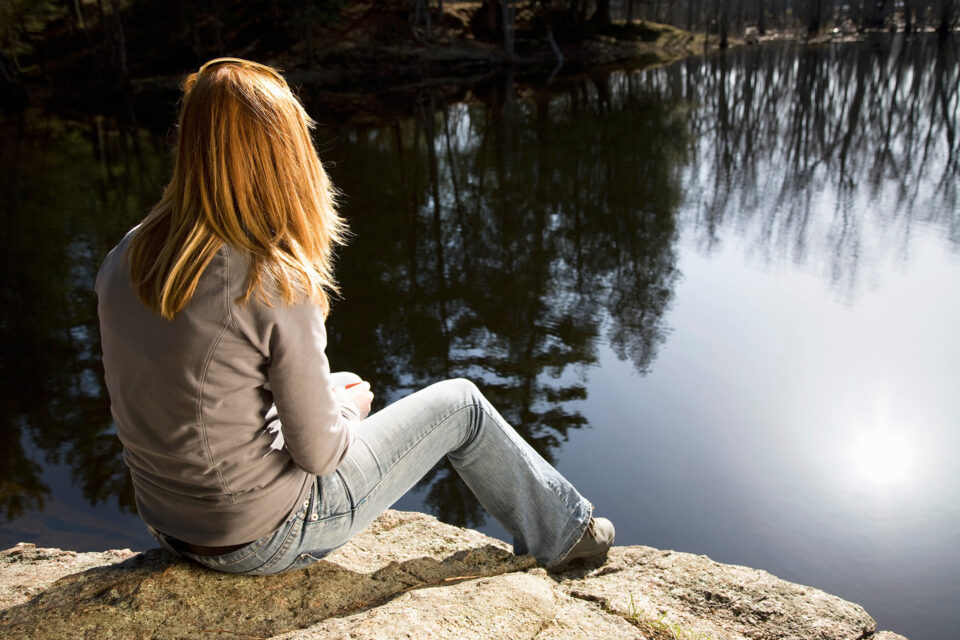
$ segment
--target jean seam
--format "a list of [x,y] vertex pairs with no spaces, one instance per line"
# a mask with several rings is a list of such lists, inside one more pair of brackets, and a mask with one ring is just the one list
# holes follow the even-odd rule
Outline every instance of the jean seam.
[[[355,501],[355,497],[342,473],[336,470],[336,474],[339,480],[343,490],[349,498],[349,503],[351,507],[349,515],[352,527],[355,512],[360,503]],[[347,514],[339,514],[343,516]]]
[[369,453],[371,457],[375,462],[377,466],[378,475],[383,476],[383,471],[379,459],[373,450],[370,446],[364,439],[360,439],[360,443],[366,448]]
[[568,540],[566,550],[559,558],[549,565],[549,567],[555,567],[561,565],[566,558],[580,540],[586,533],[593,510],[592,504],[590,516],[574,531],[575,536],[571,536],[572,541]]
[[[508,435],[507,439],[517,451],[527,462],[529,467],[535,471],[539,480],[545,485],[549,487],[554,494],[561,502],[565,504],[565,498],[551,483],[546,482],[534,460],[530,459],[522,447],[518,446]],[[500,428],[499,421],[484,408],[480,406],[480,410],[488,417]],[[506,432],[501,428],[501,432],[506,436]]]
[[[566,508],[567,506],[565,497],[550,483],[545,481],[544,477],[541,473],[535,461],[530,459],[522,447],[518,446],[516,442],[508,436],[506,438],[522,457],[527,461],[528,465],[537,475],[538,480],[544,485],[548,486],[553,493],[561,502]],[[496,417],[485,409],[481,403],[473,402],[482,412],[500,428],[500,424]],[[506,436],[506,432],[501,428],[501,432]]]
[[[506,433],[501,427],[498,419],[492,414],[486,410],[482,403],[475,403],[482,412],[499,427],[510,443],[516,450],[527,462],[529,467],[536,475],[541,484],[548,486],[553,493],[560,501],[563,507],[569,509],[566,498],[554,487],[552,483],[546,481],[535,461],[531,460],[523,449],[511,438]],[[572,541],[568,541],[569,546],[559,559],[550,564],[549,566],[554,566],[560,563],[570,552],[583,535],[589,523],[589,515],[571,535]],[[570,509],[571,515],[574,515],[573,510]],[[591,515],[593,508],[591,504]]]
[[249,573],[263,571],[271,568],[274,563],[278,562],[289,549],[295,536],[294,534],[297,518],[293,518],[288,520],[285,526],[286,532],[283,537],[283,540],[280,546],[268,559],[258,566],[241,573]]

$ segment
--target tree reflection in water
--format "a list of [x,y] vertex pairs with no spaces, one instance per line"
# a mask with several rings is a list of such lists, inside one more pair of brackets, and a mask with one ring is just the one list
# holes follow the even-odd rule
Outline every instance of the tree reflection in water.
[[[583,427],[586,421],[568,402],[585,397],[584,367],[594,362],[598,338],[605,325],[613,348],[646,371],[666,333],[663,320],[677,274],[675,209],[680,200],[679,170],[687,143],[682,109],[639,87],[638,76],[614,88],[608,76],[587,78],[520,98],[511,74],[474,90],[475,101],[436,108],[428,91],[416,100],[418,117],[375,132],[345,129],[340,149],[346,169],[333,177],[349,195],[346,209],[359,239],[344,252],[340,271],[347,297],[330,318],[330,356],[334,366],[359,367],[388,401],[442,377],[464,376],[477,380],[490,400],[548,461],[570,430]],[[485,517],[467,488],[445,463],[432,471],[419,485],[428,488],[425,502],[442,520],[477,526]],[[368,144],[352,144],[367,135]]]
[[0,313],[3,345],[0,431],[3,435],[0,507],[8,520],[41,508],[50,490],[40,479],[42,465],[31,459],[23,448],[25,435],[45,454],[44,464],[69,464],[74,481],[91,505],[115,499],[122,510],[134,511],[132,489],[112,424],[102,376],[93,281],[101,259],[135,217],[142,213],[156,194],[164,167],[158,156],[138,151],[130,133],[113,130],[111,120],[92,116],[86,125],[67,125],[53,117],[26,118],[11,116],[0,121],[3,141],[0,159],[0,197],[4,214],[0,277],[4,283]]
[[[700,245],[709,251],[719,243],[722,230],[731,226],[746,236],[753,250],[769,259],[784,258],[799,264],[823,256],[823,275],[848,296],[855,296],[863,278],[862,267],[883,253],[899,254],[917,224],[942,225],[954,245],[960,243],[960,219],[957,215],[960,141],[957,137],[960,77],[956,39],[939,46],[933,38],[897,36],[851,45],[826,45],[809,49],[795,44],[737,50],[722,58],[694,59],[648,74],[666,99],[686,99],[700,104],[689,120],[695,144],[691,175],[683,188],[695,200],[691,218]],[[880,229],[889,230],[888,247],[875,247]]]
[[[679,229],[690,224],[699,245],[709,252],[733,229],[763,255],[802,262],[825,255],[828,280],[848,290],[856,285],[878,223],[902,246],[917,223],[942,225],[954,243],[960,242],[957,211],[958,145],[958,69],[955,44],[937,47],[931,38],[813,48],[785,45],[748,48],[640,72],[608,72],[556,81],[544,89],[507,75],[475,86],[452,103],[428,89],[395,106],[402,116],[321,128],[317,139],[336,183],[348,194],[344,208],[358,237],[341,255],[340,274],[345,295],[329,320],[331,363],[368,376],[383,404],[436,380],[460,375],[474,379],[509,421],[550,461],[570,431],[586,425],[574,402],[585,397],[587,371],[604,343],[645,374],[669,332],[665,318],[676,285]],[[4,213],[2,272],[3,377],[0,506],[8,519],[42,508],[50,489],[40,482],[41,466],[23,447],[31,440],[46,457],[45,464],[66,463],[90,504],[112,499],[124,510],[133,511],[131,488],[110,419],[100,368],[93,279],[105,253],[157,198],[169,171],[166,137],[121,131],[113,119],[93,115],[81,126],[35,115],[2,117],[0,196]],[[476,526],[484,514],[446,465],[437,466],[421,483],[427,507],[449,522]],[[308,110],[324,122],[324,108],[308,104]]]

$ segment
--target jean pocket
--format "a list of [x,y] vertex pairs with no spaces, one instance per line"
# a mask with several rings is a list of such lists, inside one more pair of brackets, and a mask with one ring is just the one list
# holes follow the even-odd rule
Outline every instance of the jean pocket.
[[292,518],[281,531],[282,535],[278,535],[267,548],[260,553],[260,557],[269,556],[262,563],[243,572],[252,575],[264,575],[282,572],[286,570],[292,562],[284,564],[294,543],[302,537],[305,520],[301,517]]
[[351,490],[339,469],[331,473],[318,477],[319,493],[317,498],[319,505],[313,505],[308,514],[307,520],[314,523],[340,517],[351,514],[354,508]]
[[250,574],[256,574],[262,571],[266,565],[275,561],[279,553],[290,545],[288,541],[300,531],[303,522],[302,515],[298,510],[299,518],[291,517],[278,529],[236,550],[224,554],[212,556],[205,556],[189,553],[183,554],[192,560],[208,568],[229,573]]

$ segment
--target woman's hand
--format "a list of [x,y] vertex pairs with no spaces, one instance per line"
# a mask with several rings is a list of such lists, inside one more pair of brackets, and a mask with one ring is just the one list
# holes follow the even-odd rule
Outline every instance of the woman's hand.
[[360,410],[360,420],[362,420],[369,414],[374,395],[370,390],[370,383],[365,381],[348,384],[344,388],[343,395],[354,402]]

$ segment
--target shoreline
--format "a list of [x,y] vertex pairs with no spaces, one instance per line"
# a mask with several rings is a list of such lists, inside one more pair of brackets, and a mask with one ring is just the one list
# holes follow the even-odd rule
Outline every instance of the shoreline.
[[[292,86],[309,86],[309,91],[336,94],[357,94],[408,91],[431,86],[471,83],[512,71],[518,76],[562,77],[612,66],[648,67],[671,63],[690,56],[704,53],[702,34],[695,34],[658,24],[668,34],[649,42],[639,39],[618,39],[611,36],[592,37],[562,49],[563,61],[560,66],[554,53],[547,49],[510,57],[498,46],[474,40],[424,46],[413,44],[351,47],[337,54],[334,61],[320,60],[312,66],[295,64],[290,55],[267,58],[264,62],[281,70]],[[179,91],[179,85],[188,70],[181,73],[132,79],[135,95],[171,94]],[[706,51],[722,51],[714,45]]]
[[[398,105],[393,96],[417,94],[425,90],[438,90],[441,94],[460,95],[466,86],[513,73],[516,80],[550,83],[592,72],[614,69],[642,70],[669,64],[694,56],[719,55],[737,49],[762,47],[780,43],[794,43],[800,46],[820,46],[838,43],[861,42],[873,38],[924,37],[930,34],[892,34],[826,35],[810,39],[798,33],[771,33],[750,44],[741,39],[731,40],[728,47],[720,48],[715,43],[705,42],[705,36],[666,27],[668,34],[650,42],[618,39],[611,36],[598,36],[565,48],[563,65],[559,65],[549,50],[510,59],[499,47],[476,41],[426,47],[399,45],[351,48],[329,64],[318,63],[312,67],[294,64],[291,56],[266,57],[262,61],[281,70],[290,84],[301,96],[319,104],[328,112],[344,116],[373,117],[377,113],[394,110]],[[154,105],[165,107],[177,103],[182,80],[190,70],[180,72],[130,79],[130,98],[141,122],[165,128],[176,119],[176,111],[157,110]],[[51,87],[36,87],[35,105],[82,121],[91,115],[113,115],[83,108],[65,100]]]

